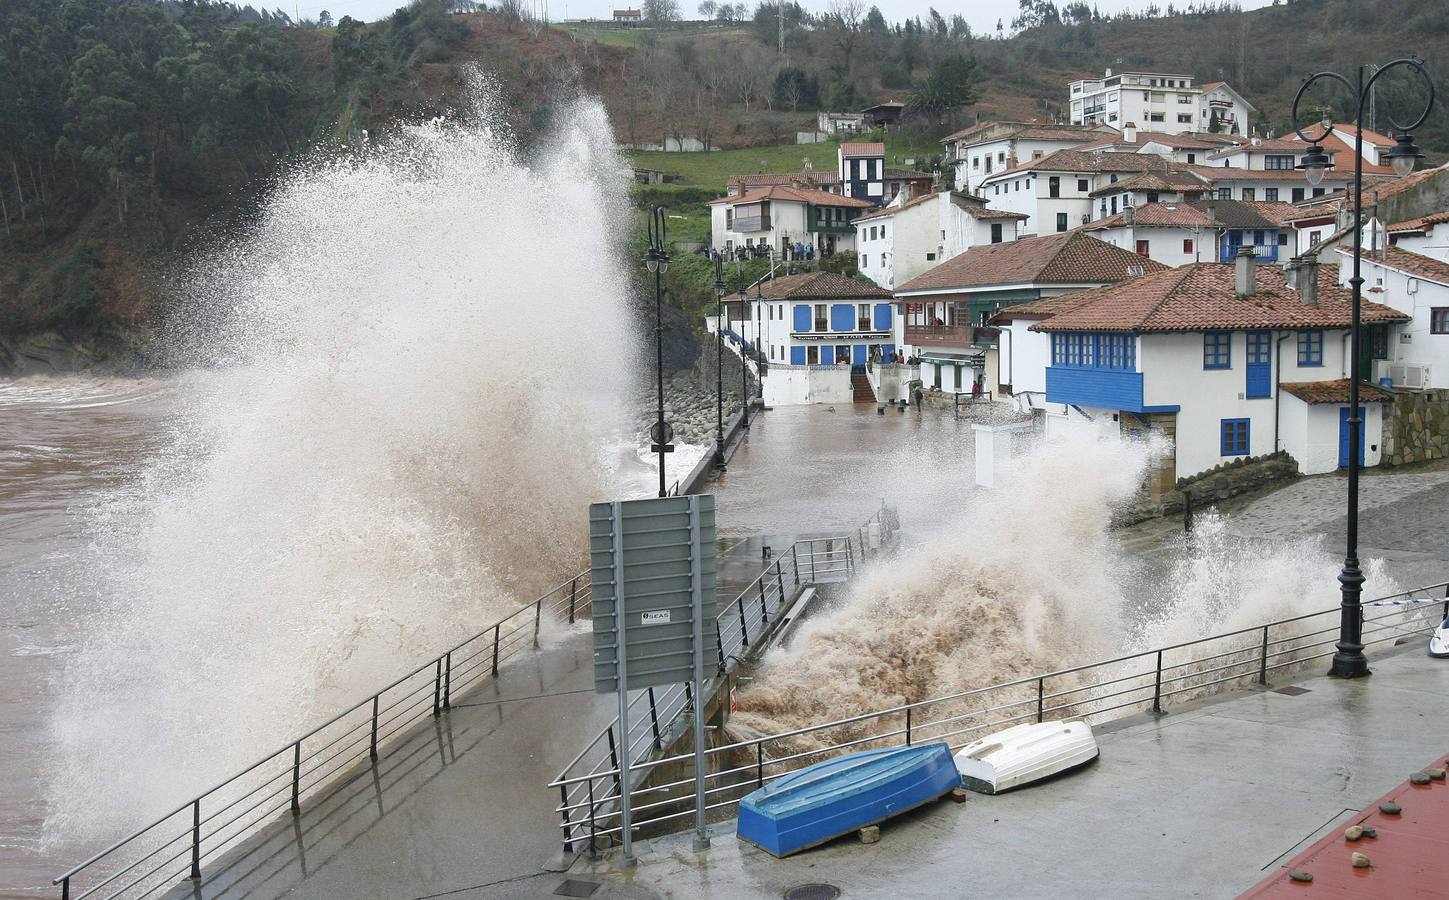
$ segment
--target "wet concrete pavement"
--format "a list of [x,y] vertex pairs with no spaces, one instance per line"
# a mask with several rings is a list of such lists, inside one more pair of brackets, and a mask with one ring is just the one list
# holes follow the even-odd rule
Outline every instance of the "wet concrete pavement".
[[[779,898],[790,888],[810,882],[839,886],[843,898],[1089,898],[1232,897],[1449,748],[1449,719],[1443,715],[1443,698],[1449,690],[1449,664],[1426,657],[1418,640],[1397,655],[1375,657],[1373,678],[1350,682],[1312,676],[1297,682],[1305,694],[1253,689],[1175,708],[1164,717],[1136,716],[1098,729],[1102,755],[1097,764],[1049,783],[999,796],[972,795],[964,805],[942,802],[885,824],[879,844],[864,846],[852,836],[782,861],[735,839],[732,821],[716,826],[712,849],[695,854],[688,834],[635,844],[640,864],[626,873],[608,861],[581,860],[567,877],[599,885],[590,896],[598,900],[629,898]],[[564,878],[554,875],[511,885],[482,888],[456,895],[467,900],[551,896]]]

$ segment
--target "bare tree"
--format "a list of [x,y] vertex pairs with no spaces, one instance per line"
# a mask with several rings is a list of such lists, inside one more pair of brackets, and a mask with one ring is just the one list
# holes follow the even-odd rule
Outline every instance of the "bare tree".
[[644,18],[657,22],[671,22],[679,20],[681,16],[678,0],[644,0],[642,7]]
[[698,4],[697,10],[702,19],[708,20],[714,18],[718,11],[718,4],[713,0],[704,0]]
[[745,106],[745,112],[749,111],[750,103],[761,95],[770,77],[770,61],[757,44],[750,42],[740,47],[733,65],[727,68],[729,79],[734,95]]

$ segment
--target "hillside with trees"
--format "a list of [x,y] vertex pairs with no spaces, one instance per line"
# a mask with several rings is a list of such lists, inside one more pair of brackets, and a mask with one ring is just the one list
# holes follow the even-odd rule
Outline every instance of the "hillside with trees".
[[[555,100],[582,90],[602,97],[621,143],[652,146],[686,134],[716,148],[786,144],[823,109],[852,110],[889,98],[905,101],[909,111],[896,136],[907,145],[930,147],[944,133],[979,117],[1060,118],[1066,81],[1114,67],[1192,72],[1199,80],[1227,80],[1259,107],[1258,127],[1283,132],[1293,91],[1307,72],[1419,53],[1441,74],[1449,62],[1435,57],[1449,31],[1449,9],[1405,0],[1295,0],[1248,12],[1220,2],[1146,5],[1137,13],[1104,17],[1086,3],[1021,0],[1018,15],[986,34],[974,33],[963,17],[936,12],[899,22],[859,0],[836,0],[814,12],[798,4],[701,2],[688,23],[672,0],[645,3],[648,21],[630,30],[594,23],[549,24],[532,17],[523,1],[417,0],[381,22],[366,24],[323,12],[314,21],[294,21],[284,13],[204,0],[11,0],[0,5],[0,85],[0,150],[0,369],[9,347],[30,335],[49,334],[104,355],[129,354],[157,318],[161,278],[174,260],[247,223],[286,160],[319,147],[340,147],[391,125],[456,109],[467,69],[491,73],[512,125],[526,143],[548,126]],[[1418,136],[1435,159],[1449,151],[1449,123],[1441,108]],[[1380,89],[1375,106],[1381,131],[1404,90],[1396,81]]]

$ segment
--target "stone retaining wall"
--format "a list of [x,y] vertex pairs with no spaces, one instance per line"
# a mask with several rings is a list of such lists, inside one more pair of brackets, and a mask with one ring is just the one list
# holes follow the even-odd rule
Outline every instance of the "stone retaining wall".
[[1400,465],[1439,459],[1449,456],[1449,389],[1421,391],[1394,391],[1394,400],[1384,416],[1382,443],[1382,465]]
[[1174,489],[1164,494],[1156,495],[1146,483],[1136,500],[1119,511],[1114,517],[1114,524],[1127,525],[1148,519],[1183,512],[1186,493],[1191,493],[1194,508],[1199,510],[1219,501],[1299,476],[1298,463],[1286,451],[1274,454],[1241,458],[1215,467],[1192,477],[1178,480]]

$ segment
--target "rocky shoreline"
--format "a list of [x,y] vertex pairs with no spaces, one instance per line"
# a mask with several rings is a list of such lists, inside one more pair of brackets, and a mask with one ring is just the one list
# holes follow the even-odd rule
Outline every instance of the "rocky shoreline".
[[[674,427],[675,442],[686,444],[710,444],[715,440],[717,423],[716,364],[712,343],[704,343],[694,365],[667,377],[665,383],[665,420]],[[726,349],[722,363],[723,399],[723,415],[725,423],[739,410],[741,403],[741,359]],[[657,418],[656,395],[652,387],[641,393],[636,409],[635,422],[641,445],[649,444],[649,430]],[[748,382],[750,397],[756,397],[759,388],[757,380],[751,375]]]

